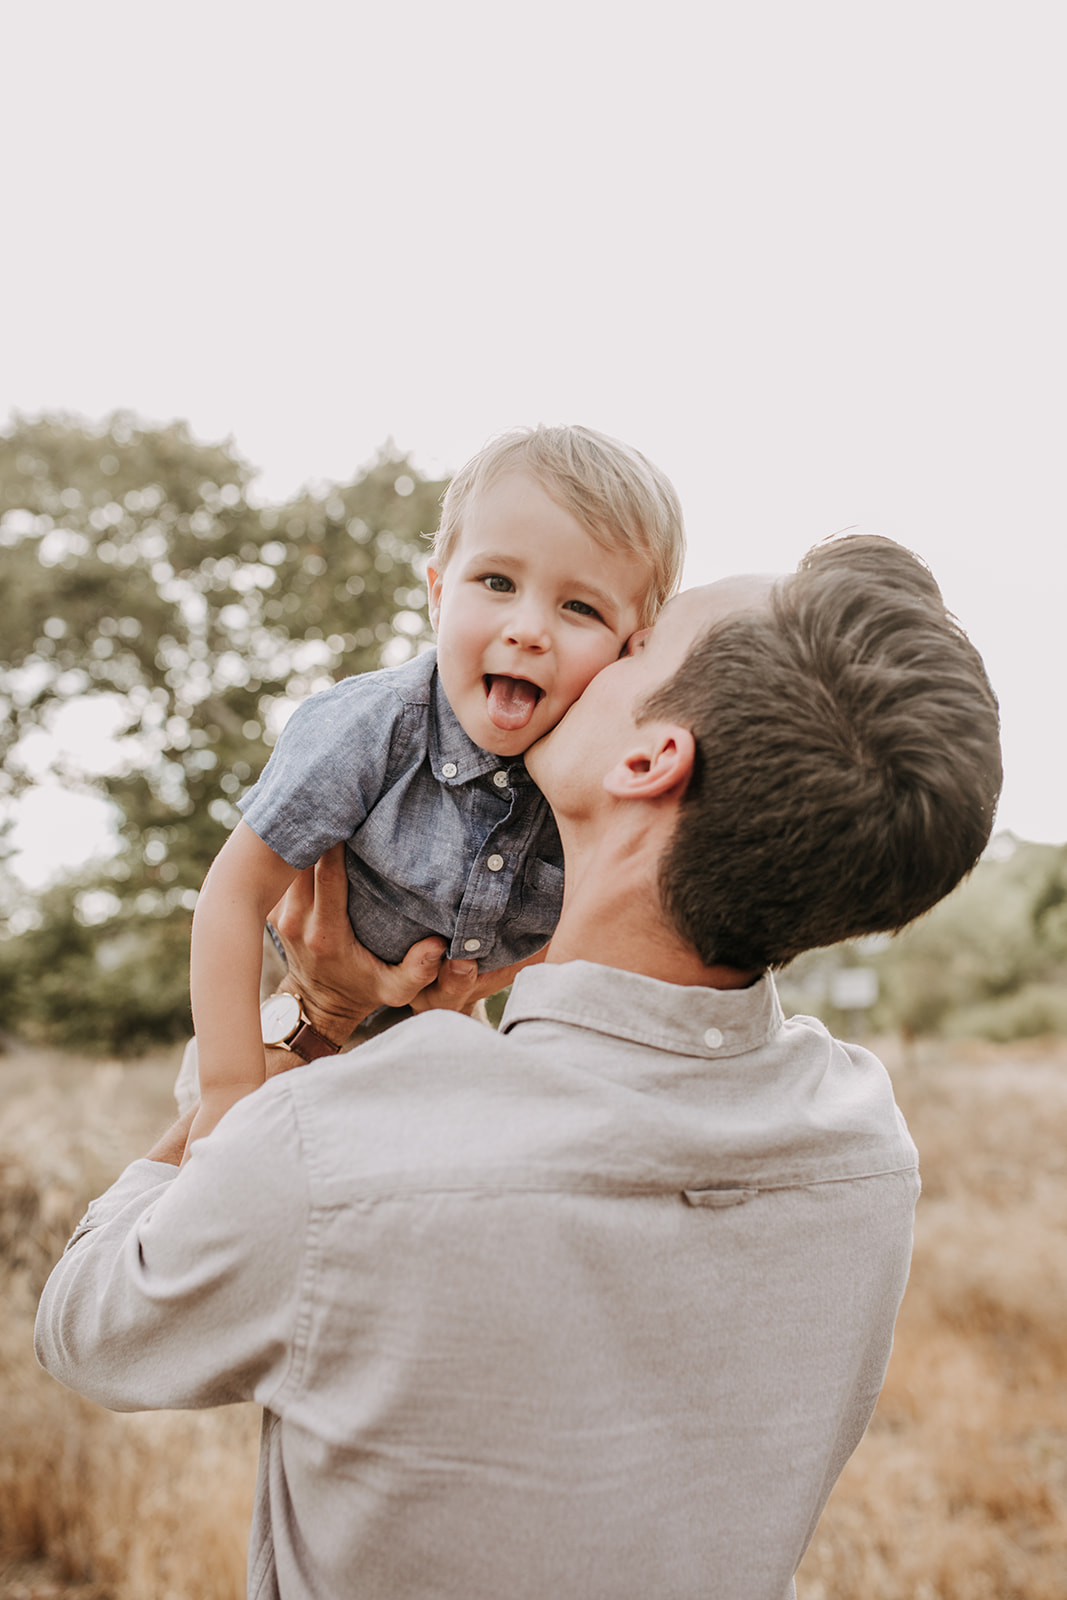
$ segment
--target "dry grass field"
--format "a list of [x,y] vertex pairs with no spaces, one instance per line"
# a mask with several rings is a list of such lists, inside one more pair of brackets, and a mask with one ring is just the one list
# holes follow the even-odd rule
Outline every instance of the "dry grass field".
[[[838,1486],[798,1578],[799,1600],[1067,1600],[1067,1040],[1009,1047],[919,1047],[906,1062],[892,1045],[883,1049],[922,1156],[924,1179],[914,1265],[885,1392],[869,1433]],[[121,1067],[22,1051],[0,1056],[0,1417],[0,1600],[237,1600],[244,1594],[244,1552],[255,1465],[257,1417],[250,1407],[205,1414],[110,1415],[70,1395],[37,1369],[29,1342],[39,1286],[83,1205],[170,1120],[174,1055]]]

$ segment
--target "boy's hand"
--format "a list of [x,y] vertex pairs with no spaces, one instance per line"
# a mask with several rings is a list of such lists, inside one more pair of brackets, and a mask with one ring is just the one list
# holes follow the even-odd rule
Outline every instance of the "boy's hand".
[[299,994],[312,1025],[328,1038],[343,1044],[355,1027],[380,1006],[400,1007],[407,1005],[438,977],[445,949],[444,940],[434,937],[416,943],[397,967],[385,964],[356,941],[347,914],[348,884],[341,844],[328,851],[314,866],[299,874],[270,918],[282,939],[288,960],[290,982],[282,984]]
[[181,1164],[186,1147],[189,1130],[199,1106],[192,1107],[177,1120],[155,1143],[145,1157],[150,1160],[177,1166]]

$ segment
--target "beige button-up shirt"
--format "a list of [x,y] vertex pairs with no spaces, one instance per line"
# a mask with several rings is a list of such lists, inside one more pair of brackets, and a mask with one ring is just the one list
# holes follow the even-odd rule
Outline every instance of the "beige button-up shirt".
[[38,1357],[62,1381],[115,1409],[203,1406],[253,1399],[266,1413],[249,1567],[250,1597],[389,1600],[783,1600],[834,1481],[865,1429],[882,1382],[909,1261],[918,1178],[915,1152],[881,1064],[806,1017],[783,1021],[772,980],[735,992],[684,988],[580,962],[521,971],[499,1033],[449,1012],[421,1015],[351,1053],[277,1077],[230,1112],[182,1170],[139,1160],[91,1207],[46,1286],[37,1321]]

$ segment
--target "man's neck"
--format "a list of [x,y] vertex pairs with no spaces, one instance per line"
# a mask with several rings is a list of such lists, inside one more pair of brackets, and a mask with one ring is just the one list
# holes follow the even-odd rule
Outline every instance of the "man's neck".
[[657,880],[658,853],[605,848],[599,839],[592,849],[584,850],[574,841],[567,847],[564,906],[544,960],[552,964],[580,959],[684,986],[736,989],[749,985],[758,974],[722,965],[706,966],[696,950],[670,926],[661,909]]
[[652,945],[646,938],[638,949],[617,930],[616,936],[597,939],[591,937],[592,929],[583,934],[576,926],[573,931],[557,929],[546,952],[545,961],[552,964],[581,960],[636,973],[681,986],[729,990],[746,987],[760,974],[723,966],[705,966],[695,951],[689,946]]

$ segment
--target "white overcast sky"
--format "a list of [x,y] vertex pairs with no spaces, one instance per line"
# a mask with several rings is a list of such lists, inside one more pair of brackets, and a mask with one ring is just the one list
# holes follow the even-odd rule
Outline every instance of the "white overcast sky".
[[4,143],[0,418],[61,408],[95,418],[122,406],[158,422],[181,416],[206,440],[232,436],[271,497],[355,472],[389,436],[428,470],[454,469],[500,427],[538,421],[583,421],[635,443],[674,477],[688,514],[691,584],[735,570],[789,568],[812,542],[848,524],[883,532],[921,552],[985,658],[1002,703],[1007,778],[998,824],[1030,839],[1067,840],[1063,689],[1067,590],[1065,85],[1064,10],[1056,3],[673,0],[542,0],[534,7],[475,0],[280,4],[39,0],[5,10],[0,128]]

